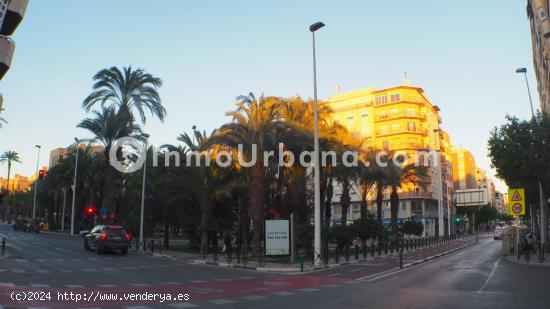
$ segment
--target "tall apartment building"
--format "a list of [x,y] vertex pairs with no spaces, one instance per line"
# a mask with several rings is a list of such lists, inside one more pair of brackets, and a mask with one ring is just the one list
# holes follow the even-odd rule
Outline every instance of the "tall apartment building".
[[527,0],[527,15],[530,21],[534,70],[537,80],[537,87],[542,111],[547,114],[550,114],[550,72],[549,68],[550,48],[550,20],[548,15],[550,6],[548,0]]
[[474,189],[478,188],[477,173],[477,168],[474,157],[470,151],[462,147],[452,148],[453,175],[454,187],[455,190],[459,190]]
[[[450,163],[450,136],[439,127],[441,120],[438,107],[432,104],[425,94],[423,88],[410,86],[406,83],[403,85],[379,90],[368,88],[332,96],[325,104],[333,110],[333,120],[344,126],[358,138],[365,140],[367,145],[377,149],[408,152],[412,159],[417,151],[438,150],[441,154],[442,162],[436,167],[431,161],[429,172],[429,179],[424,183],[416,185],[409,184],[400,189],[400,204],[398,217],[400,221],[411,218],[423,222],[427,234],[434,235],[438,227],[438,202],[447,207],[451,207],[452,177],[452,169]],[[359,216],[359,194],[351,191],[352,205],[348,219],[353,220]],[[389,201],[389,192],[385,193],[384,220],[389,221],[390,216]],[[338,204],[339,200],[338,189],[336,186],[333,201],[335,205],[334,213],[337,221],[339,217]],[[371,211],[375,212],[375,203],[371,203]],[[369,194],[369,198],[372,202],[375,198],[373,194]],[[445,217],[448,212],[444,211]]]
[[13,56],[15,48],[15,45],[13,41],[9,36],[13,34],[23,18],[28,4],[28,0],[0,0],[0,79],[2,79],[11,66]]
[[[50,169],[57,165],[61,159],[66,157],[69,153],[74,152],[74,148],[62,147],[60,148],[56,148],[52,150],[51,150],[50,154],[49,163],[49,167]],[[91,148],[90,149],[91,153],[101,153],[104,151],[104,147],[100,145],[93,145],[91,146],[87,146]],[[81,150],[83,146],[81,144]]]

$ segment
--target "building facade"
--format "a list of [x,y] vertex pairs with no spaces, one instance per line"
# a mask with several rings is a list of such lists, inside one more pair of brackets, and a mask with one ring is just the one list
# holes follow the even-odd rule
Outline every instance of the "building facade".
[[548,0],[527,0],[527,15],[530,21],[531,34],[532,44],[533,62],[534,69],[537,80],[537,87],[542,111],[547,114],[550,114],[550,72],[549,68],[550,48],[550,20],[548,15],[550,6]]
[[0,0],[0,79],[2,79],[11,66],[13,56],[15,48],[15,44],[10,37],[15,31],[18,26],[21,22],[23,18],[28,4],[28,0]]
[[[413,219],[423,223],[427,235],[435,235],[440,227],[438,223],[438,204],[443,204],[445,223],[449,212],[453,215],[454,211],[446,211],[447,207],[452,207],[452,182],[451,145],[449,135],[440,128],[441,120],[438,107],[432,104],[421,87],[414,87],[406,84],[380,90],[369,88],[333,96],[325,103],[332,111],[333,121],[343,125],[357,138],[363,140],[366,146],[391,152],[406,152],[413,162],[418,152],[438,151],[441,162],[436,164],[437,157],[429,157],[428,179],[419,184],[406,184],[400,189],[399,221]],[[354,220],[360,216],[360,193],[358,188],[350,193],[352,201],[347,220]],[[340,223],[339,188],[335,182],[333,218],[336,223]],[[390,216],[389,198],[391,192],[387,191],[384,196],[383,218],[388,223]],[[368,193],[370,211],[376,213],[375,193]],[[447,232],[447,223],[442,227]]]

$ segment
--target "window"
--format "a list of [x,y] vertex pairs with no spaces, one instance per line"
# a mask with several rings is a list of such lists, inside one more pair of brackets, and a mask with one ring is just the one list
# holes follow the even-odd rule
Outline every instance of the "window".
[[417,139],[415,138],[409,138],[408,141],[409,146],[411,147],[415,147],[419,144],[417,144]]
[[353,120],[353,115],[352,117],[351,115],[347,117],[348,122],[349,121]]
[[376,105],[383,104],[387,103],[387,96],[385,95],[379,95],[375,97],[375,103]]
[[402,211],[406,211],[407,209],[406,203],[404,201],[400,201],[400,203],[399,201],[400,207]]
[[368,118],[368,113],[364,112],[366,113],[362,113],[361,117],[364,118],[362,119]]
[[414,108],[407,108],[406,110],[406,114],[410,116],[413,116],[417,114],[416,109]]
[[379,117],[380,119],[384,119],[387,118],[387,113],[384,111],[383,111],[379,113]]
[[396,102],[400,101],[400,94],[392,94],[390,97],[391,102]]
[[409,122],[407,125],[408,131],[413,132],[417,131],[416,130],[416,126],[414,122]]
[[396,124],[392,124],[391,129],[392,127],[392,131],[398,131],[400,128],[400,124],[398,123],[394,123]]

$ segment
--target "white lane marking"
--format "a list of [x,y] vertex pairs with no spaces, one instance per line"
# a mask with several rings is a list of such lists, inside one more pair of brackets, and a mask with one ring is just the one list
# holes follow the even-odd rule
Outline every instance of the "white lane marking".
[[48,270],[38,269],[34,270],[38,273],[47,274],[45,273],[50,273],[50,271]]
[[15,273],[27,273],[27,271],[22,269],[12,269],[12,272]]
[[225,282],[226,281],[231,281],[231,279],[223,278],[219,278],[221,279],[212,279],[215,281]]
[[162,285],[178,285],[181,283],[179,282],[161,282]]
[[230,304],[236,302],[232,300],[222,299],[218,299],[216,300],[211,300],[210,302],[214,303],[215,304],[221,305],[226,304]]
[[118,285],[110,284],[100,284],[97,286],[101,287],[110,288],[118,287]]
[[336,273],[328,275],[328,277],[334,277],[342,274],[338,272],[339,273]]
[[82,261],[82,259],[80,258],[72,258],[73,261]]
[[192,283],[205,283],[208,281],[200,280],[195,280],[191,281],[188,282]]
[[12,283],[0,282],[0,286],[3,287],[15,287],[15,284]]
[[353,269],[349,271],[351,272],[356,272],[362,270],[362,268],[356,268],[358,269]]
[[102,267],[102,270],[109,271],[115,271],[116,269],[109,267]]
[[66,269],[60,269],[59,271],[66,273],[72,273],[73,271],[74,270]]
[[297,289],[296,291],[307,292],[313,292],[320,291],[320,289],[314,288],[305,288],[301,289]]
[[[376,274],[373,274],[362,277],[355,279],[360,281],[369,278],[369,279],[365,281],[373,281],[386,276],[382,274],[387,274],[389,275],[402,271],[406,269],[392,268]],[[396,272],[395,271],[395,270],[399,270]]]
[[81,269],[82,271],[87,272],[97,272],[97,271],[96,269],[88,268],[85,268]]
[[486,287],[494,275],[495,272],[498,266],[500,259],[500,257],[494,264],[492,269],[489,275],[486,280],[482,286],[478,291],[478,293],[484,292],[483,291]]
[[41,263],[45,261],[44,259],[36,259],[35,262]]
[[37,284],[31,283],[30,286],[32,287],[36,287],[47,288],[51,286],[47,284]]
[[136,268],[137,267],[129,266],[122,266],[123,269],[128,270],[132,270]]
[[15,261],[20,262],[27,262],[27,260],[26,259],[16,258]]
[[283,296],[288,296],[296,294],[291,292],[286,291],[282,291],[280,292],[275,293],[272,295]]
[[15,249],[19,251],[23,251],[21,248],[10,243],[6,244],[7,247],[10,247]]
[[71,288],[84,288],[84,286],[82,285],[76,285],[69,284],[65,285],[66,287]]
[[4,269],[0,269],[0,272],[6,272],[6,270]]
[[51,260],[58,262],[63,262],[64,260],[65,259],[58,258],[54,258]]
[[328,288],[337,288],[341,286],[342,285],[334,284],[327,284],[329,285],[324,285],[321,287]]
[[196,307],[196,305],[189,303],[175,303],[171,304],[167,304],[170,306],[176,308],[191,308]]
[[140,283],[136,283],[132,284],[129,285],[133,286],[138,287],[143,287],[150,286],[150,284]]
[[243,299],[256,301],[258,300],[262,300],[267,299],[267,297],[258,295],[252,295],[248,296],[240,297]]

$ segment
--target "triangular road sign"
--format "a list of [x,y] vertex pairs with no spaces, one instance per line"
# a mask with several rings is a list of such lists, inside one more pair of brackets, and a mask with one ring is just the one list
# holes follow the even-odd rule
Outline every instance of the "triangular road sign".
[[515,191],[514,192],[514,193],[511,199],[511,201],[520,201],[522,200],[521,196],[517,190]]

